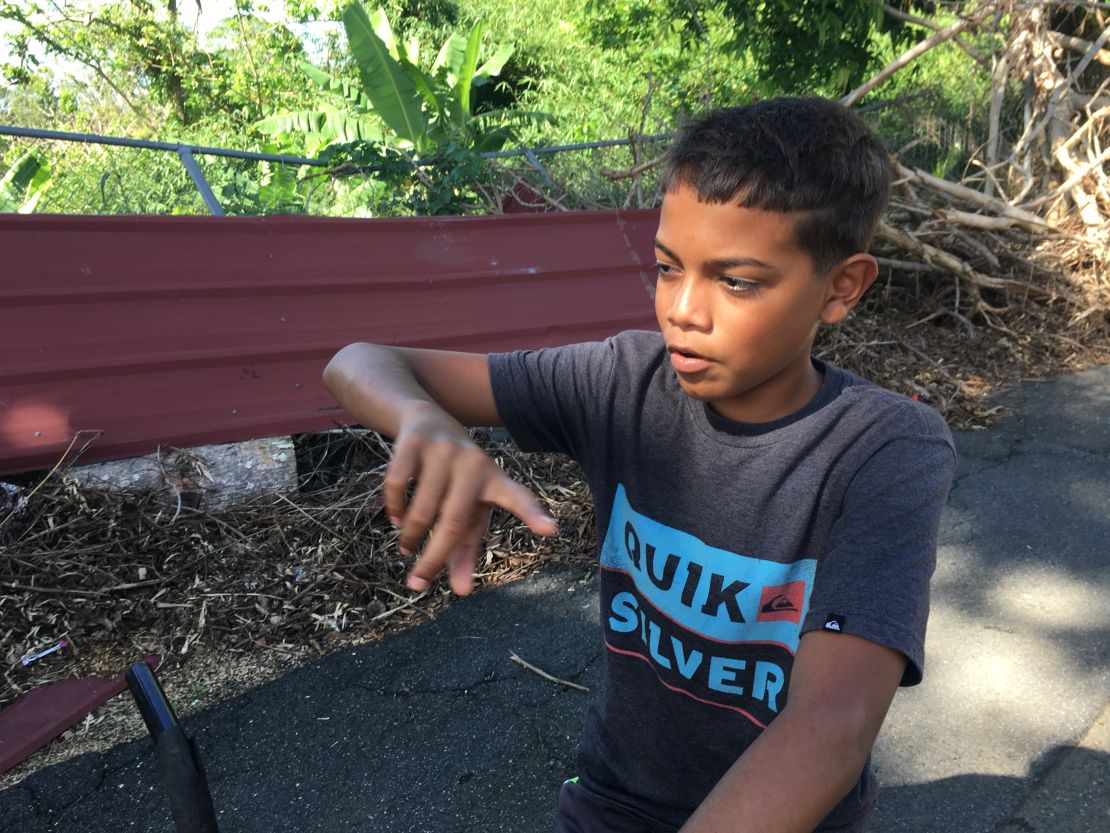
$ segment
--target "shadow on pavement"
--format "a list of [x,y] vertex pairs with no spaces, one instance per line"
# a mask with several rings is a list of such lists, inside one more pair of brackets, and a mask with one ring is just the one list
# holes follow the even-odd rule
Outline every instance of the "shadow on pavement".
[[883,788],[870,833],[915,833],[922,830],[946,830],[955,833],[975,829],[987,829],[995,833],[1103,833],[1110,828],[1110,801],[1106,793],[1106,777],[1110,770],[1110,753],[1082,748],[1055,747],[1043,755],[1032,768],[1036,773],[1051,770],[1053,779],[1060,772],[1065,783],[1054,784],[1014,811],[1001,823],[982,828],[982,820],[993,815],[998,797],[1024,793],[1028,786],[1026,778],[978,774],[963,774],[914,785]]

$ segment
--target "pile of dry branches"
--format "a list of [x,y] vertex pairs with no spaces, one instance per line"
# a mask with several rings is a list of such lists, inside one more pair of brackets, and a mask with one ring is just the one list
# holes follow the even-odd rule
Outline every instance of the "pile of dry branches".
[[[1107,4],[1006,0],[953,4],[963,11],[944,28],[884,4],[885,13],[933,31],[841,101],[851,107],[926,52],[948,42],[990,73],[989,130],[986,144],[975,149],[960,181],[943,179],[897,161],[913,145],[895,149],[896,178],[889,214],[879,227],[876,243],[885,295],[870,298],[870,310],[830,338],[830,348],[841,363],[936,406],[955,427],[980,427],[994,410],[985,406],[982,394],[1022,378],[1110,361],[1110,194],[1107,167],[1110,156],[1110,8]],[[1003,112],[1019,113],[1021,119],[1003,119]]]
[[[951,275],[958,296],[950,312],[970,328],[972,318],[999,327],[1003,314],[1030,300],[1043,301],[1061,298],[1084,306],[1076,312],[1076,323],[1098,313],[1104,325],[1110,279],[1105,270],[1110,246],[1110,88],[1110,13],[1095,3],[994,1],[980,3],[950,26],[938,30],[843,100],[852,105],[885,78],[929,49],[970,32],[993,37],[998,46],[989,58],[962,43],[972,59],[991,66],[990,135],[968,166],[968,174],[959,184],[901,167],[889,222],[883,224],[878,237],[889,253],[885,263],[903,276],[926,273]],[[1022,98],[1020,133],[1009,135],[1001,118],[1006,97]],[[887,6],[888,13],[915,20]]]
[[[298,445],[305,468],[302,493],[293,497],[266,495],[244,505],[218,512],[179,506],[153,493],[82,490],[62,471],[25,488],[20,496],[10,488],[8,506],[0,512],[0,653],[5,665],[0,707],[31,687],[75,673],[116,673],[134,659],[152,653],[177,661],[214,646],[228,652],[321,653],[353,639],[364,640],[428,615],[446,602],[450,593],[442,585],[420,595],[403,590],[407,563],[397,552],[395,532],[381,511],[381,471],[388,451],[373,433],[348,432],[304,436]],[[496,513],[479,565],[478,586],[510,580],[538,561],[571,561],[590,551],[591,521],[588,498],[575,466],[560,458],[519,453],[511,446],[490,442],[478,431],[479,441],[514,478],[529,485],[561,523],[559,540],[536,539],[513,517]],[[64,640],[67,647],[24,667],[20,659]]]

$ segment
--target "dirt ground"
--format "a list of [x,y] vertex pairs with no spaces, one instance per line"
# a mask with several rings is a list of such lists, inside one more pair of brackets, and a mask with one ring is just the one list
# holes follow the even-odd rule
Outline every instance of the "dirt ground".
[[[372,432],[346,432],[296,437],[302,490],[294,499],[260,496],[248,504],[218,513],[174,508],[158,495],[81,493],[62,471],[13,480],[26,501],[22,510],[0,508],[0,655],[5,661],[2,705],[35,686],[74,674],[113,675],[141,656],[156,652],[164,658],[159,676],[180,716],[188,715],[272,679],[307,660],[344,647],[367,643],[433,616],[454,598],[442,583],[419,595],[404,588],[405,559],[396,551],[395,532],[381,513],[381,474],[388,457],[388,444]],[[955,430],[981,430],[1002,414],[986,397],[1019,381],[1110,363],[1110,309],[1103,284],[1061,285],[1050,302],[1012,302],[1012,310],[995,320],[974,322],[954,313],[952,293],[884,283],[882,276],[862,306],[845,325],[821,334],[815,352],[822,358],[938,408]],[[550,560],[593,564],[595,544],[589,494],[574,463],[555,456],[525,454],[478,431],[475,436],[512,476],[532,488],[558,519],[562,535],[556,540],[535,539],[512,518],[496,513],[479,568],[476,591],[526,575]],[[39,768],[146,733],[130,698],[125,692],[0,779],[0,789],[16,783]],[[18,657],[63,639],[71,646],[24,668]]]

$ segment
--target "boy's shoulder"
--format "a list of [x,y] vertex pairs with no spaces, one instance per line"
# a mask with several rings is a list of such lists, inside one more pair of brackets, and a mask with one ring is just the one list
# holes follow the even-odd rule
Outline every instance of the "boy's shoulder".
[[825,365],[826,374],[833,373],[842,380],[836,403],[838,407],[837,421],[846,423],[843,427],[861,432],[878,429],[905,438],[932,438],[943,441],[955,448],[950,429],[941,414],[926,403],[883,387],[850,371],[830,365]]

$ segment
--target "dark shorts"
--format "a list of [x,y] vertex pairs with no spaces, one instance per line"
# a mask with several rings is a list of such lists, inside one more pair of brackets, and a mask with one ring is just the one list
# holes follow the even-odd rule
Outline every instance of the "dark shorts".
[[[677,833],[677,829],[646,818],[632,809],[588,791],[572,780],[562,784],[559,796],[554,829],[556,833]],[[873,808],[873,804],[863,815],[846,824],[834,827],[822,827],[813,833],[866,833]]]

